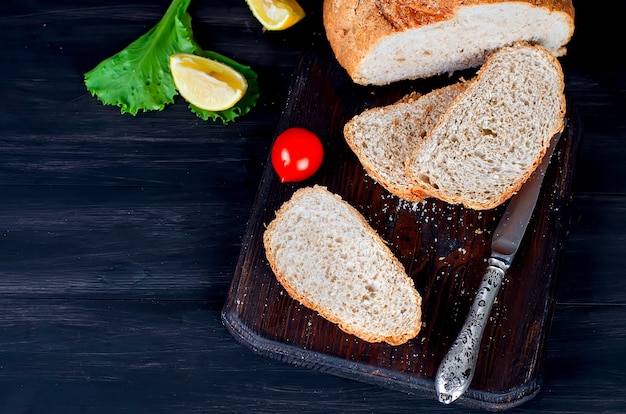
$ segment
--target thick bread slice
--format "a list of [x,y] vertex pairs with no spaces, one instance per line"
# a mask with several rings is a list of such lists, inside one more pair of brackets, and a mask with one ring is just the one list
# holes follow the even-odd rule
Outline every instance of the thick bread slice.
[[346,332],[369,342],[386,342],[392,345],[399,345],[416,336],[421,328],[421,298],[401,264],[360,213],[337,195],[320,186],[301,188],[276,212],[276,217],[269,225],[264,234],[264,244],[267,258],[277,278],[289,295],[307,307],[314,310]]
[[338,61],[346,70],[355,83],[382,85],[400,80],[422,78],[480,66],[491,52],[519,41],[528,41],[541,45],[555,56],[565,55],[565,46],[570,40],[574,30],[574,8],[571,0],[324,0],[323,19],[327,37]]
[[419,145],[406,163],[407,175],[421,191],[450,203],[460,203],[472,209],[491,209],[504,202],[517,191],[537,167],[550,144],[551,138],[563,129],[565,110],[564,81],[562,69],[558,61],[542,47],[519,43],[494,53],[442,117],[441,121]]
[[424,95],[411,94],[391,105],[369,109],[353,117],[344,127],[344,136],[349,146],[359,159],[366,172],[390,192],[398,197],[412,202],[422,200],[426,195],[418,190],[406,174],[405,163],[419,143],[439,121],[452,102],[465,88],[465,83],[457,83],[430,92]]

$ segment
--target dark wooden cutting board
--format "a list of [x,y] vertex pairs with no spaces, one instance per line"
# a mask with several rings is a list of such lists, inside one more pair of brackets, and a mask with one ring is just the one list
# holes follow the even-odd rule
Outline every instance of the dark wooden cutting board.
[[[237,339],[261,355],[342,376],[436,399],[434,378],[438,365],[457,335],[485,270],[492,233],[505,207],[479,212],[433,200],[412,204],[391,195],[366,174],[344,140],[342,130],[346,121],[364,109],[394,102],[410,91],[423,93],[456,80],[450,77],[400,83],[385,87],[364,87],[354,85],[327,50],[306,53],[301,59],[277,133],[293,125],[310,129],[322,139],[326,153],[322,168],[309,180],[296,184],[282,184],[267,161],[232,283],[222,314],[224,324]],[[349,335],[289,297],[277,281],[266,260],[262,242],[263,229],[274,217],[275,212],[298,188],[314,184],[325,185],[359,210],[402,262],[423,298],[423,328],[416,338],[400,346],[369,343]],[[576,150],[575,123],[570,122],[562,137],[546,176],[544,186],[528,232],[494,306],[486,330],[474,379],[470,388],[457,404],[496,411],[516,406],[533,397],[540,387],[542,361],[551,318],[559,255],[566,230],[572,173]],[[460,73],[467,78],[474,73]]]

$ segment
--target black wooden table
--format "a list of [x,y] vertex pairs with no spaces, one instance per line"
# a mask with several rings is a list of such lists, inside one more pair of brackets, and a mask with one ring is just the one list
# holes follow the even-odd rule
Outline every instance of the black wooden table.
[[[261,357],[236,341],[224,327],[220,316],[238,259],[246,226],[297,63],[303,51],[326,41],[321,26],[321,0],[301,1],[309,16],[300,24],[285,32],[263,32],[243,0],[193,0],[190,11],[197,40],[204,46],[252,67],[259,75],[261,97],[255,110],[231,124],[200,120],[180,102],[162,111],[123,116],[116,107],[103,106],[85,90],[82,74],[141,35],[160,19],[169,1],[75,0],[5,0],[0,19],[0,263],[0,413],[315,412],[469,412],[463,408]],[[541,391],[534,399],[508,412],[577,413],[626,413],[626,179],[626,72],[620,47],[625,39],[621,13],[611,13],[613,1],[575,0],[577,30],[562,61],[571,113],[580,121],[580,145],[573,185],[569,231],[561,258],[555,307],[547,346]]]

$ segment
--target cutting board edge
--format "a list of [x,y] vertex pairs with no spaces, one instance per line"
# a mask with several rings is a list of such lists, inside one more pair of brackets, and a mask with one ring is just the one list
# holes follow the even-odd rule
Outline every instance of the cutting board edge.
[[[378,367],[355,362],[350,362],[337,357],[318,352],[308,350],[271,340],[257,334],[247,327],[237,316],[236,312],[232,311],[225,305],[221,314],[223,325],[236,340],[258,355],[263,357],[352,380],[371,384],[421,397],[437,400],[437,396],[434,386],[434,381]],[[541,386],[541,380],[537,377],[533,377],[515,389],[502,393],[495,393],[470,389],[454,403],[468,408],[477,408],[494,412],[506,410],[516,407],[532,399],[539,393]]]

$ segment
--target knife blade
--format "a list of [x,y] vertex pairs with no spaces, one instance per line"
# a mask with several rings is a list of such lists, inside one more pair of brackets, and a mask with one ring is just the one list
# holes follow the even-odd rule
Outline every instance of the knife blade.
[[545,173],[561,133],[552,137],[550,146],[540,164],[518,192],[512,196],[506,209],[495,230],[492,239],[490,255],[487,268],[460,333],[440,364],[435,379],[435,386],[439,402],[449,404],[461,397],[469,387],[474,375],[483,334],[493,304],[500,289],[506,272],[510,266],[520,245],[533,212],[538,198]]

